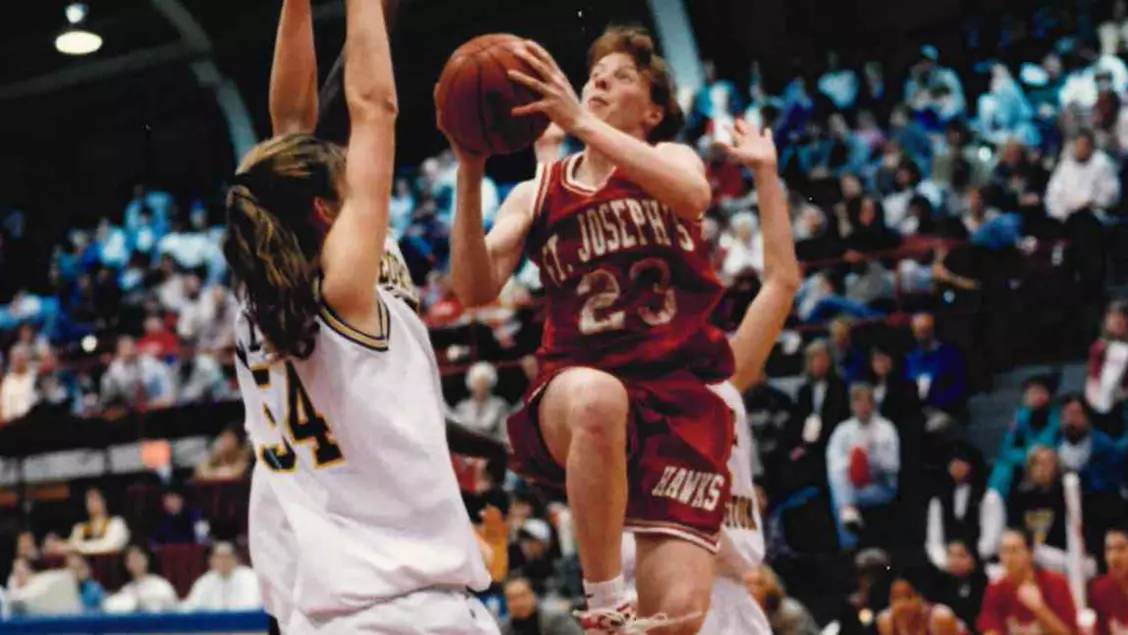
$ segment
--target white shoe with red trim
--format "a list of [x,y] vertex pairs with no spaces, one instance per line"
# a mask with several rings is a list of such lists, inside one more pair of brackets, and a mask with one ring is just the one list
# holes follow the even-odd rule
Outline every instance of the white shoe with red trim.
[[672,618],[664,614],[659,614],[646,618],[637,618],[637,610],[634,601],[626,601],[616,607],[574,612],[586,635],[645,635],[655,629],[673,625],[700,617],[699,613],[678,618]]

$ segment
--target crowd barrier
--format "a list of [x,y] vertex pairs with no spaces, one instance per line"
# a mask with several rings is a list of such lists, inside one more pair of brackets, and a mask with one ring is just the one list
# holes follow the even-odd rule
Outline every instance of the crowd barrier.
[[0,635],[16,634],[27,635],[135,635],[165,633],[196,634],[225,633],[247,633],[264,634],[268,632],[268,617],[263,611],[241,613],[142,614],[134,615],[90,615],[59,617],[14,617],[0,623]]

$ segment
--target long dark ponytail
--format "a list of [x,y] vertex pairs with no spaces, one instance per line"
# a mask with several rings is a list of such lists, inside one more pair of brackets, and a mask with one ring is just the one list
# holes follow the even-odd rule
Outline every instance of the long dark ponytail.
[[317,283],[320,273],[320,254],[322,235],[316,226],[315,199],[337,202],[337,180],[343,169],[344,156],[341,148],[307,134],[292,134],[273,138],[254,147],[240,165],[227,196],[227,226],[223,250],[251,318],[262,333],[271,353],[281,357],[306,358],[313,352],[319,308]]

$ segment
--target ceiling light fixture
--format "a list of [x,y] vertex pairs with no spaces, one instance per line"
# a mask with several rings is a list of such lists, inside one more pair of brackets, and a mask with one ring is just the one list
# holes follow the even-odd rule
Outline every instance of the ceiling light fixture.
[[99,35],[81,27],[88,13],[88,7],[81,3],[74,3],[66,6],[65,15],[70,26],[56,38],[55,43],[56,49],[61,53],[69,55],[85,55],[95,52],[101,48],[103,41]]

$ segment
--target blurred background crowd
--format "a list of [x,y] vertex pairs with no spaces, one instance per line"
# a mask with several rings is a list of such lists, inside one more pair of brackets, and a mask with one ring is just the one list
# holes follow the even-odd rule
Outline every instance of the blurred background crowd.
[[[1128,150],[1128,2],[1014,3],[1017,9],[945,27],[943,39],[915,41],[899,62],[848,48],[798,57],[786,77],[755,62],[745,72],[722,74],[732,61],[704,62],[704,87],[680,95],[689,117],[683,140],[701,151],[715,197],[702,229],[727,292],[715,320],[731,328],[756,293],[764,256],[751,177],[714,148],[738,118],[774,130],[804,277],[793,314],[768,364],[768,379],[745,394],[756,444],[755,468],[768,560],[749,587],[780,633],[808,634],[831,622],[852,633],[871,631],[899,592],[949,606],[969,630],[992,630],[994,607],[982,600],[990,580],[1020,579],[1030,567],[1062,576],[1079,562],[1085,580],[1109,573],[1128,590],[1128,437],[1124,408],[1128,389],[1128,198],[1124,191]],[[247,480],[253,457],[244,437],[233,377],[233,299],[220,246],[223,186],[183,197],[146,181],[114,209],[76,227],[54,227],[11,206],[0,220],[0,531],[4,613],[239,611],[261,606],[245,546]],[[449,151],[401,169],[392,200],[392,229],[410,265],[439,356],[452,421],[499,440],[537,366],[533,353],[540,339],[539,274],[530,262],[521,266],[494,306],[469,311],[452,295],[448,278],[455,166]],[[507,554],[486,600],[511,633],[576,633],[565,612],[581,595],[568,506],[545,498],[495,461],[452,456],[470,513],[488,543]],[[487,223],[517,179],[501,169],[483,187]]]

